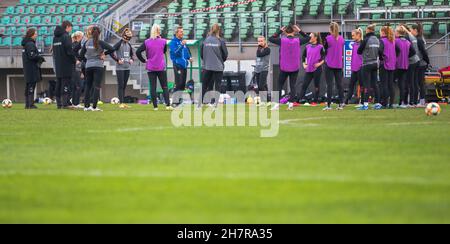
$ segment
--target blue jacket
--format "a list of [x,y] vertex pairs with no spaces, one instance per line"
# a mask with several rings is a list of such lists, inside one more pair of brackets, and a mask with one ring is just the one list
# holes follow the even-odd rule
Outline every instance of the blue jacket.
[[183,69],[187,69],[189,63],[189,59],[191,58],[190,50],[189,49],[186,45],[182,45],[182,40],[178,39],[175,35],[170,44],[170,57],[173,63],[178,67]]

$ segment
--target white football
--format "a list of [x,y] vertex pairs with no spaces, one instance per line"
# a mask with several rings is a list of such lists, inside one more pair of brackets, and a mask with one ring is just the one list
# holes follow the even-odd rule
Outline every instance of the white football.
[[43,99],[43,104],[48,105],[52,104],[53,100],[52,102],[52,99],[51,99],[47,97]]
[[111,99],[111,104],[116,105],[120,103],[120,102],[119,98],[115,97]]
[[4,99],[2,102],[2,107],[5,108],[11,108],[13,104],[11,100],[9,99]]

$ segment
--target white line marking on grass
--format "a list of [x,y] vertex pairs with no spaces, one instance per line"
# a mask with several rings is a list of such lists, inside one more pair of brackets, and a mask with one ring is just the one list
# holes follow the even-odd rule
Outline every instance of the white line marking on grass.
[[279,124],[289,124],[294,122],[303,121],[319,120],[328,119],[337,119],[340,117],[310,117],[308,118],[292,119],[285,120],[281,120],[280,119]]
[[172,129],[176,129],[175,127],[167,126],[160,126],[158,127],[145,127],[127,128],[120,128],[109,130],[88,130],[88,133],[122,133],[131,132],[146,131],[161,130]]
[[0,177],[15,176],[60,176],[83,177],[107,177],[130,178],[157,178],[180,179],[199,179],[212,180],[216,179],[235,180],[262,180],[285,181],[297,181],[301,182],[305,181],[326,182],[351,183],[382,184],[397,184],[412,185],[427,186],[431,185],[450,186],[450,182],[443,181],[421,177],[372,176],[368,177],[360,178],[344,175],[305,175],[295,174],[287,175],[247,173],[221,173],[215,172],[193,173],[186,172],[180,173],[156,172],[131,172],[133,173],[96,170],[25,170],[21,171],[13,170],[1,170]]
[[389,123],[386,125],[393,126],[403,126],[420,125],[425,125],[436,124],[438,123],[430,122],[400,122],[396,123]]
[[[309,121],[319,120],[334,119],[355,119],[355,117],[353,116],[351,117],[341,116],[339,117],[311,117],[295,119],[280,120],[279,123],[280,124],[286,125],[287,124],[297,124],[294,122]],[[368,119],[383,119],[388,118],[385,116],[367,116],[361,118]]]

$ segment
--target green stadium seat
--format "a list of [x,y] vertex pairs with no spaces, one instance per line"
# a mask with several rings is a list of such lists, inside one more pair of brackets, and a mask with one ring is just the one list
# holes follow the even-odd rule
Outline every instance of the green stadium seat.
[[29,4],[29,0],[21,0],[19,1],[21,5],[24,5]]
[[30,6],[26,8],[25,13],[28,14],[34,14],[35,12],[35,7],[34,6]]
[[21,46],[21,43],[23,38],[21,37],[15,37],[13,40],[13,41],[12,45],[15,46]]
[[46,5],[44,4],[49,4],[50,2],[50,0],[39,0],[39,4]]
[[73,16],[71,15],[64,15],[63,20],[64,21],[68,21],[73,22]]
[[12,43],[12,38],[10,37],[4,37],[2,40],[2,46],[10,46]]
[[42,5],[40,7],[39,5],[36,9],[36,14],[43,15],[45,15],[47,10],[46,11],[46,6]]
[[1,23],[5,25],[7,25],[11,23],[11,17],[9,16],[3,16],[1,20]]
[[48,27],[44,26],[39,28],[38,29],[38,35],[43,36],[48,34]]
[[4,26],[0,26],[0,35],[7,35],[5,34],[6,32],[6,27]]
[[52,24],[52,16],[47,15],[45,16],[44,16],[43,20],[40,21],[43,22],[45,24]]
[[76,14],[77,12],[77,6],[73,5],[69,6],[68,6],[66,10],[66,13],[69,14]]
[[77,14],[78,13],[79,14],[83,14],[87,12],[87,6],[85,5],[80,5],[78,8]]
[[75,24],[82,24],[83,22],[83,16],[81,15],[76,15],[75,17],[74,15],[73,22]]
[[62,16],[54,16],[52,19],[52,24],[59,25],[63,24],[62,23]]
[[19,16],[14,16],[11,21],[12,24],[20,24],[21,22],[21,17]]
[[98,13],[98,6],[96,5],[90,5],[89,7],[88,5],[87,13]]
[[47,7],[47,14],[55,14],[56,13],[56,9],[57,9],[55,5],[51,5]]
[[12,14],[10,15],[15,14],[15,7],[14,6],[10,6],[6,8],[5,13],[6,14]]
[[93,23],[94,21],[94,17],[95,19],[94,15],[88,15],[84,17],[84,23]]
[[62,15],[66,13],[66,7],[64,6],[58,6],[56,10],[56,14],[62,14]]
[[19,6],[15,8],[17,9],[16,10],[15,13],[18,14],[25,14],[25,7],[23,6]]
[[26,32],[27,28],[22,26],[23,27],[15,28],[13,33],[11,33],[15,36],[24,36]]
[[45,47],[46,46],[52,46],[53,42],[53,36],[47,36],[44,40]]
[[41,23],[41,16],[34,16],[31,21],[32,24],[36,25],[40,25]]
[[443,35],[448,34],[446,33],[450,30],[447,29],[447,24],[445,23],[440,23],[438,28],[439,30],[439,34]]
[[25,24],[26,25],[31,23],[31,16],[24,16],[21,20],[21,24]]

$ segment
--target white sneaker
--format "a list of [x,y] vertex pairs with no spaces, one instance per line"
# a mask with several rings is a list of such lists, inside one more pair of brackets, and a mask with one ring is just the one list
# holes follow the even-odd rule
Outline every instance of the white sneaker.
[[275,111],[279,110],[280,105],[277,103],[271,108],[271,111]]
[[330,111],[333,109],[331,107],[327,106],[322,110],[325,111]]
[[402,109],[407,109],[408,107],[408,105],[402,104],[398,107]]
[[311,107],[311,104],[307,102],[306,103],[305,102],[303,106],[309,107],[310,105]]
[[344,110],[344,104],[340,104],[339,106],[338,104],[337,110]]
[[157,108],[152,109],[155,111],[156,111],[160,110]]
[[84,109],[84,106],[83,106],[79,104],[80,105],[76,105],[75,108],[78,109]]
[[166,109],[168,111],[172,111],[175,109],[171,106],[167,106]]
[[84,111],[93,111],[93,108],[91,107],[87,107],[89,108],[84,108]]
[[363,104],[359,104],[354,107],[356,108],[360,108],[364,106]]
[[100,112],[104,111],[98,108],[93,109],[92,111],[96,112]]
[[294,107],[293,103],[289,102],[288,105],[288,109],[286,109],[291,111],[295,108]]
[[267,107],[271,107],[272,106],[272,102],[267,102],[266,105]]

